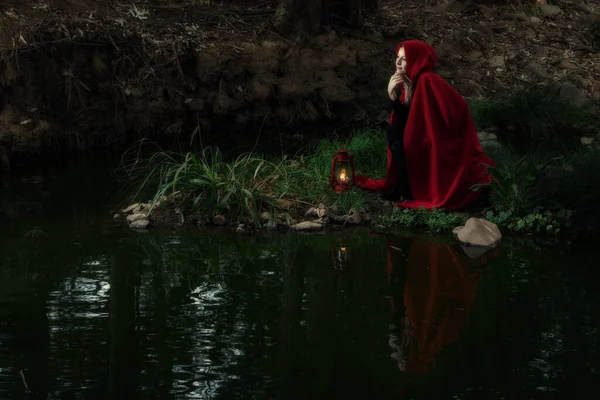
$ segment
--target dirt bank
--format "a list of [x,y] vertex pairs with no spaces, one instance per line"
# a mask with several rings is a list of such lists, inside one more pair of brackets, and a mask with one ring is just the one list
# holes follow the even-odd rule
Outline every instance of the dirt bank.
[[390,57],[383,48],[364,40],[343,38],[332,28],[313,39],[287,39],[269,29],[270,13],[245,16],[238,11],[210,6],[186,6],[134,8],[130,6],[97,8],[94,1],[79,1],[71,12],[65,8],[29,9],[25,6],[6,11],[2,17],[0,81],[0,142],[4,152],[10,154],[34,151],[59,145],[84,149],[91,146],[125,144],[142,137],[158,137],[165,142],[189,142],[191,131],[204,140],[234,132],[248,136],[253,143],[259,131],[277,132],[295,139],[313,124],[330,127],[367,122],[367,115],[380,108],[382,100],[372,98],[385,84],[382,64],[390,64]]
[[391,51],[397,42],[411,37],[432,42],[441,57],[438,71],[466,96],[493,96],[510,91],[520,84],[559,81],[574,85],[573,98],[598,100],[600,89],[600,58],[594,46],[593,18],[598,17],[598,4],[565,1],[560,11],[534,8],[485,7],[468,1],[439,6],[437,1],[383,1],[378,12],[366,15],[366,25],[359,30],[336,24],[325,26],[319,37],[283,36],[272,28],[275,2],[235,0],[220,6],[209,1],[136,1],[125,4],[114,1],[84,0],[37,2],[6,0],[0,8],[0,156],[6,164],[12,155],[68,148],[86,149],[95,146],[126,145],[139,138],[152,137],[169,144],[217,140],[225,148],[256,141],[258,132],[263,132],[261,140],[288,146],[309,136],[380,123],[386,119],[385,87],[391,67]]

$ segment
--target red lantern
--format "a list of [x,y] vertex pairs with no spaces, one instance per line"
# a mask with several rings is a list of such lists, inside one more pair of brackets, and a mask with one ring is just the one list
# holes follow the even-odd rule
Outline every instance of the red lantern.
[[333,157],[331,166],[330,181],[331,186],[333,186],[335,191],[339,193],[352,187],[355,183],[354,157],[344,149],[340,149]]

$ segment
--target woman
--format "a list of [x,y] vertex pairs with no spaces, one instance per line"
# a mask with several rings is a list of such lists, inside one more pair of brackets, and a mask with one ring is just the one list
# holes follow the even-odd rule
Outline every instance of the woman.
[[430,45],[421,41],[409,40],[398,45],[396,49],[396,71],[389,80],[388,95],[393,104],[393,110],[387,130],[388,149],[387,171],[385,179],[374,179],[361,175],[356,177],[358,186],[370,190],[383,192],[389,199],[401,201],[396,206],[407,208],[434,208],[459,209],[476,199],[479,193],[469,189],[475,184],[489,182],[486,165],[494,165],[492,160],[484,154],[471,117],[468,105],[462,96],[438,75],[432,72],[438,58]]

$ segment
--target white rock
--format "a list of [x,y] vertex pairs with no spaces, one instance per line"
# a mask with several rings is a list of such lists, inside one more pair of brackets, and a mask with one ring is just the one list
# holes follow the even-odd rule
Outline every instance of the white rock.
[[298,223],[291,226],[291,229],[301,231],[308,231],[319,230],[323,229],[324,225],[322,224],[310,221],[304,221],[299,223]]
[[149,220],[147,219],[140,219],[135,221],[130,224],[130,228],[135,229],[146,229],[150,224]]
[[581,143],[584,145],[590,145],[595,142],[595,138],[591,137],[581,137]]
[[142,213],[136,213],[127,216],[127,222],[130,224],[136,221],[140,220],[147,219],[147,215]]
[[213,217],[213,224],[218,226],[222,226],[226,225],[228,221],[226,217],[223,215],[217,215]]
[[465,225],[457,227],[452,231],[462,243],[477,246],[491,246],[498,242],[502,237],[501,233],[496,224],[494,224],[484,219],[473,217],[468,219]]
[[318,211],[319,209],[314,207],[310,207],[305,214],[305,217],[310,218],[318,218]]
[[134,210],[140,206],[140,203],[134,203],[122,210],[121,209],[122,213],[127,214],[134,212],[132,211]]

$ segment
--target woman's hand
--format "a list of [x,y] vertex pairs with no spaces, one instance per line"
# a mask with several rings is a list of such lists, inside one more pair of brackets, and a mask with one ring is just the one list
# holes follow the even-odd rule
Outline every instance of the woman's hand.
[[397,72],[393,75],[392,75],[389,81],[388,86],[388,92],[389,98],[393,101],[397,100],[398,96],[397,89],[400,89],[401,86],[404,82],[404,77],[402,73]]

